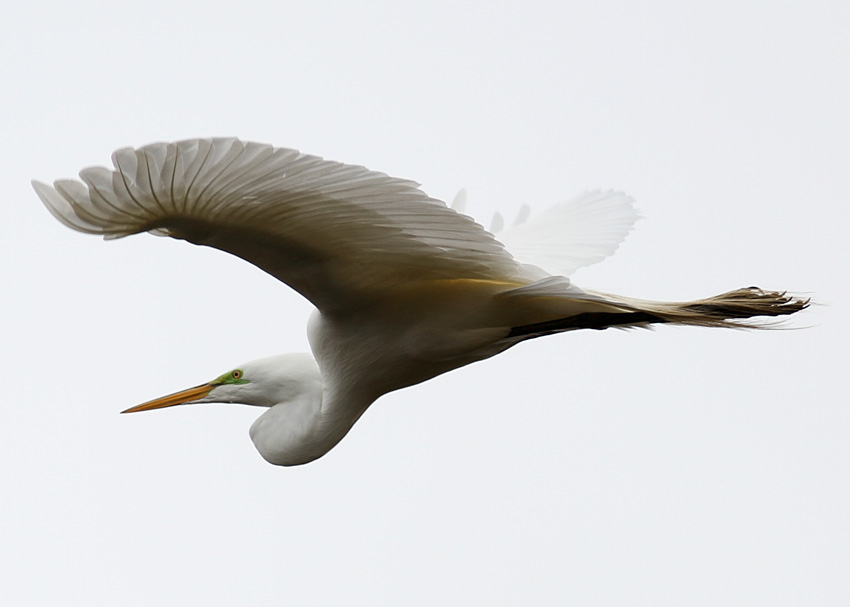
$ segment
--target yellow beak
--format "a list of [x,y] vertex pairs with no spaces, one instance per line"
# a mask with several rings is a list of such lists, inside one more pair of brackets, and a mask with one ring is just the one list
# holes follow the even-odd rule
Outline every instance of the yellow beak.
[[183,404],[207,396],[211,390],[215,387],[215,384],[208,383],[191,388],[169,395],[155,399],[133,407],[121,412],[122,413],[130,413],[150,410],[168,407]]

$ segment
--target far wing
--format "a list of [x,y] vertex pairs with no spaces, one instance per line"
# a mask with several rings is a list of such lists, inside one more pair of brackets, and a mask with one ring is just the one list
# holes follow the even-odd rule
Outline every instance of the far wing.
[[404,283],[434,279],[516,279],[523,269],[488,232],[470,218],[447,208],[443,202],[428,197],[412,182],[290,150],[232,139],[211,139],[152,144],[139,149],[123,149],[113,153],[114,170],[99,167],[82,170],[81,181],[57,180],[53,187],[33,181],[36,192],[55,217],[74,230],[115,238],[146,231],[224,250],[253,263],[301,293],[324,311],[366,304],[381,292]]
[[519,262],[536,266],[551,274],[568,276],[578,268],[596,263],[613,253],[628,234],[639,217],[630,197],[620,192],[606,191],[590,191],[552,208],[528,221],[528,208],[524,207],[515,225],[501,232],[501,217],[497,216],[491,230]]

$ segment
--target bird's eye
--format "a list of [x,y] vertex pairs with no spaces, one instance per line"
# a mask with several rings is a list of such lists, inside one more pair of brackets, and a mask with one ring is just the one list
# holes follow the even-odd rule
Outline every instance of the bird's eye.
[[237,379],[241,378],[243,374],[241,370],[234,370],[232,373],[232,377],[235,379]]

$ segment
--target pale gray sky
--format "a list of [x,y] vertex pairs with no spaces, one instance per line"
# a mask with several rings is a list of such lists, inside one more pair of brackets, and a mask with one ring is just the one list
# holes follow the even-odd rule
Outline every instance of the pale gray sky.
[[[142,2],[135,5],[85,1],[19,3],[0,23],[4,88],[1,167],[7,215],[2,223],[4,396],[0,416],[3,507],[0,519],[0,603],[12,605],[325,605],[846,605],[850,599],[850,410],[848,406],[848,162],[850,158],[850,6],[845,2],[522,2],[433,2],[416,7],[389,2],[237,2],[224,9],[205,3]],[[218,252],[146,236],[108,243],[67,230],[43,209],[28,181],[72,177],[83,166],[106,163],[115,147],[211,135],[232,135],[301,150],[420,181],[427,192],[445,200],[467,187],[470,212],[486,222],[496,209],[509,216],[524,202],[539,210],[589,188],[616,188],[634,195],[644,218],[614,258],[575,274],[578,285],[649,299],[690,299],[752,284],[812,293],[823,303],[794,322],[806,330],[764,333],[672,328],[633,332],[588,332],[550,337],[379,400],[338,447],[314,464],[290,470],[269,466],[254,450],[246,431],[260,410],[215,404],[120,417],[118,410],[206,380],[249,358],[304,349],[308,303],[258,270]]]

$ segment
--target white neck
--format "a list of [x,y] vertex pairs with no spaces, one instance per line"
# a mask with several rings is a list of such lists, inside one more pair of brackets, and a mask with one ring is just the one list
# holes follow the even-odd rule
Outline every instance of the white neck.
[[354,394],[338,394],[320,381],[309,385],[302,392],[286,401],[272,406],[254,422],[249,431],[250,436],[260,454],[269,462],[276,465],[291,466],[310,462],[324,455],[343,438],[374,399],[354,398]]

